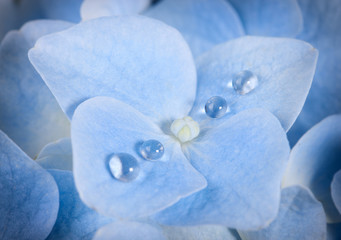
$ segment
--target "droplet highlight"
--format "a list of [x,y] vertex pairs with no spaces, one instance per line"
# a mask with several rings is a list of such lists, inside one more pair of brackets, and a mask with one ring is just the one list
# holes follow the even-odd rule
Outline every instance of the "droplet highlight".
[[213,96],[215,97],[211,97],[207,102],[205,106],[205,111],[208,116],[212,118],[219,118],[223,116],[226,113],[227,109],[227,104],[226,100],[222,97],[218,96]]
[[145,141],[140,147],[140,153],[142,156],[144,158],[148,160],[157,160],[161,158],[163,156],[164,152],[164,146],[159,141],[155,140],[152,139],[152,140]]
[[139,174],[140,169],[139,165],[137,161],[132,155],[125,153],[117,153],[119,154],[115,154],[110,158],[109,163],[109,168],[111,172],[111,173],[115,179],[125,182],[130,182],[137,178]]
[[233,77],[232,84],[235,91],[242,95],[243,95],[247,94],[255,89],[258,85],[258,77],[252,72],[248,70],[245,70],[240,72]]

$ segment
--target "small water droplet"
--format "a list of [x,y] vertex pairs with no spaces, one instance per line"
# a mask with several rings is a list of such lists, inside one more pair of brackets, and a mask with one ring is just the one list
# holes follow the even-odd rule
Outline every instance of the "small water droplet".
[[137,161],[132,155],[125,153],[117,153],[119,154],[115,154],[110,158],[109,163],[109,167],[112,174],[115,179],[125,182],[129,182],[133,180],[138,176],[140,169],[139,165]]
[[250,92],[256,88],[258,84],[258,77],[252,72],[248,70],[245,70],[240,72],[234,76],[232,81],[235,91],[242,95],[244,95]]
[[164,152],[164,147],[159,141],[155,140],[148,140],[143,143],[140,148],[140,152],[143,157],[148,160],[155,160],[159,159],[163,156]]
[[227,109],[227,103],[225,99],[219,96],[213,96],[215,97],[211,97],[207,102],[205,106],[205,111],[208,116],[212,118],[219,118],[223,116],[226,113]]

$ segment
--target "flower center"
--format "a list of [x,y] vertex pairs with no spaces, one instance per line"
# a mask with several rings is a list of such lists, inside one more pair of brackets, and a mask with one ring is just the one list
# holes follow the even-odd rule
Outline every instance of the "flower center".
[[174,120],[171,126],[171,130],[172,132],[182,143],[190,141],[199,135],[200,131],[200,129],[199,124],[190,117],[188,116],[185,117],[181,119]]

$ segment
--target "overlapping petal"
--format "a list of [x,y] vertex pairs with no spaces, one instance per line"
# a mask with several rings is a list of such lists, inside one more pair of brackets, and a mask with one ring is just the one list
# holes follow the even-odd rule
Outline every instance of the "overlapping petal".
[[65,115],[60,108],[54,97],[41,78],[37,73],[29,61],[27,55],[28,51],[39,37],[54,32],[64,30],[72,25],[69,23],[60,21],[42,20],[28,23],[19,31],[14,31],[9,33],[2,42],[0,48],[0,83],[1,87],[0,96],[0,129],[4,131],[12,139],[31,157],[35,157],[44,145],[48,143],[69,135],[69,122]]
[[[84,22],[63,32],[41,38],[29,53],[30,60],[58,100],[62,108],[67,114],[71,118],[77,105],[89,98],[97,96],[111,96],[129,104],[148,116],[161,122],[169,119],[182,117],[188,113],[194,101],[196,86],[196,75],[195,68],[189,48],[179,33],[174,29],[158,21],[140,16],[101,18]],[[176,103],[172,99],[177,99]]]
[[46,169],[55,169],[72,171],[72,152],[71,139],[69,138],[64,138],[54,142],[46,145],[41,151],[37,157],[36,162],[41,166]]
[[160,228],[156,226],[145,223],[133,222],[127,222],[119,221],[108,225],[100,229],[96,234],[92,240],[110,240],[114,239],[125,240],[138,240],[142,239],[155,240],[166,240]]
[[298,184],[308,187],[314,194],[317,199],[322,202],[324,209],[326,213],[328,222],[341,222],[341,216],[337,210],[332,200],[330,188],[333,177],[336,172],[341,169],[341,115],[334,115],[325,119],[308,131],[299,141],[292,150],[283,185],[288,186]]
[[[75,183],[83,201],[90,207],[105,215],[124,218],[136,218],[146,216],[168,207],[182,198],[205,187],[206,179],[194,169],[182,153],[180,145],[162,132],[160,128],[147,117],[128,105],[114,99],[106,97],[98,97],[86,101],[77,108],[72,123],[72,140]],[[140,166],[140,175],[133,181],[128,183],[119,181],[113,177],[108,164],[110,157],[118,153],[126,153],[136,158]],[[142,158],[138,150],[141,143],[151,138],[160,141],[164,146],[164,155],[160,161],[149,161]]]
[[58,188],[52,176],[32,160],[0,130],[0,239],[31,239],[44,240],[50,232],[56,220],[59,206]]
[[84,0],[81,7],[81,12],[82,20],[87,20],[101,17],[106,16],[111,16],[130,15],[137,14],[141,12],[147,8],[150,4],[152,0]]
[[194,167],[207,178],[208,185],[205,189],[182,200],[154,216],[154,219],[164,224],[175,225],[185,225],[218,224],[240,229],[255,229],[265,226],[275,218],[278,210],[280,194],[280,181],[289,156],[289,147],[285,133],[277,119],[267,111],[258,109],[244,111],[209,129],[202,128],[202,135],[184,150]]
[[56,222],[52,230],[47,239],[48,240],[61,239],[76,240],[80,239],[84,240],[91,239],[97,230],[101,227],[115,220],[113,219],[102,216],[92,209],[88,208],[81,200],[75,187],[72,173],[68,171],[52,170],[48,170],[54,178],[58,186],[59,190],[60,205]]
[[[280,121],[285,130],[288,130],[294,122],[302,108],[310,87],[314,74],[317,57],[317,51],[310,45],[302,41],[292,39],[278,38],[250,37],[243,37],[220,45],[202,56],[197,60],[198,74],[198,85],[196,101],[192,110],[191,115],[198,119],[206,119],[204,108],[205,104],[208,99],[213,96],[221,96],[226,98],[227,102],[230,106],[230,113],[226,115],[223,119],[243,110],[253,108],[263,108],[268,110],[274,114]],[[253,91],[245,95],[239,95],[232,86],[232,80],[235,75],[244,70],[252,71],[258,78],[259,84]]]
[[158,19],[178,29],[184,37],[190,46],[194,56],[198,56],[213,47],[213,46],[244,35],[244,31],[238,15],[228,2],[224,0],[212,0],[208,1],[204,0],[162,0],[153,7],[149,8],[144,14],[147,16]]
[[334,176],[331,185],[331,195],[334,203],[340,214],[341,212],[341,170],[339,170]]
[[316,72],[312,86],[302,111],[295,124],[290,132],[289,139],[293,146],[304,133],[316,124],[329,115],[341,113],[341,67],[339,63],[341,60],[341,45],[340,47],[341,37],[340,25],[341,19],[341,0],[318,1],[314,0],[297,0],[302,10],[304,21],[304,25],[303,32],[297,37],[310,43],[319,50],[319,59],[317,65]]
[[83,0],[39,0],[40,6],[42,11],[45,18],[52,19],[58,19],[66,21],[68,21],[76,23],[80,21],[81,20],[80,15],[80,10]]
[[320,202],[316,200],[312,193],[308,189],[297,186],[293,186],[288,188],[283,189],[281,193],[281,201],[278,215],[274,221],[267,227],[259,231],[239,232],[242,238],[246,240],[285,240],[289,239],[312,240],[310,239],[318,240],[322,240],[326,239],[326,219],[323,208]]
[[297,0],[228,0],[238,13],[245,28],[246,34],[251,35],[265,36],[282,37],[296,37],[298,33],[302,30],[303,24],[302,15]]

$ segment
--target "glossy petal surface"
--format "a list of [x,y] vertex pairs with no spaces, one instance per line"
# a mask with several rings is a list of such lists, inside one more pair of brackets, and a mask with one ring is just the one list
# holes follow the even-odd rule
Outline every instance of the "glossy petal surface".
[[246,34],[251,35],[265,36],[282,37],[295,37],[302,30],[303,24],[301,12],[297,0],[250,0],[252,1],[244,0],[228,0],[238,13],[245,28]]
[[198,226],[184,227],[163,226],[162,225],[163,233],[166,237],[169,240],[210,240],[238,240],[238,238],[232,234],[230,230],[227,228],[223,226],[215,225],[202,225]]
[[52,176],[31,159],[2,132],[0,130],[0,239],[31,239],[44,240],[50,232],[56,220],[59,206],[58,188]]
[[330,186],[334,175],[341,167],[341,115],[335,115],[325,119],[308,131],[299,141],[292,150],[283,185],[288,186],[298,184],[308,187],[314,194],[317,199],[322,202],[324,208],[327,215],[327,222],[341,222],[341,216],[338,212],[331,198]]
[[311,240],[311,239],[318,240],[322,240],[326,239],[326,220],[323,208],[320,202],[316,200],[312,193],[308,189],[297,186],[293,186],[288,188],[283,189],[281,193],[281,201],[278,215],[274,221],[267,227],[258,231],[240,232],[242,239],[249,240],[286,240],[290,239]]
[[69,135],[69,124],[68,120],[50,91],[30,63],[27,56],[28,51],[39,37],[56,31],[60,31],[71,26],[68,22],[41,20],[28,23],[19,31],[11,31],[4,39],[0,47],[0,83],[1,87],[0,96],[0,128],[30,156],[35,157],[44,145],[50,142]]
[[331,193],[333,201],[335,205],[339,212],[340,214],[341,212],[341,170],[339,170],[334,176],[332,181],[331,188]]
[[84,0],[39,0],[40,2],[41,8],[43,12],[45,18],[52,19],[58,19],[77,23],[81,20],[80,17],[80,8],[83,1]]
[[[143,113],[161,122],[169,119],[186,116],[191,107],[194,100],[196,87],[196,75],[195,68],[189,48],[179,33],[174,29],[158,21],[139,16],[132,16],[128,17],[101,18],[84,22],[63,32],[41,38],[30,52],[29,56],[31,61],[56,97],[64,111],[71,118],[76,107],[86,99],[97,96],[112,96],[131,105]],[[177,99],[176,103],[172,99]]]
[[[169,136],[165,135],[158,126],[153,123],[150,119],[131,107],[114,99],[106,97],[98,97],[89,100],[81,105],[77,109],[72,122],[72,140],[75,181],[82,200],[90,207],[105,215],[124,218],[135,218],[149,215],[167,207],[184,197],[205,187],[206,181],[190,164],[181,151],[180,145]],[[128,183],[119,181],[113,178],[108,166],[109,158],[116,153],[127,153],[136,158],[140,166],[140,175],[133,181]],[[156,139],[164,145],[164,156],[157,161],[146,161],[138,152],[140,144],[147,139]]]
[[82,4],[81,11],[82,21],[106,16],[111,16],[130,15],[137,14],[141,12],[147,8],[151,2],[151,0],[84,0]]
[[212,0],[208,1],[204,0],[163,0],[158,3],[146,11],[145,14],[150,17],[158,19],[178,29],[184,37],[190,46],[194,56],[197,56],[210,49],[215,45],[232,39],[244,35],[243,27],[237,14],[227,1],[221,0]]
[[96,234],[93,240],[110,240],[114,239],[125,240],[138,240],[142,239],[155,240],[166,240],[163,234],[161,229],[155,226],[148,224],[144,223],[132,222],[124,222],[120,221],[108,225],[100,229]]
[[[197,62],[198,74],[198,82],[197,97],[191,115],[196,119],[207,120],[203,109],[207,100],[212,96],[220,96],[225,98],[230,108],[230,113],[221,119],[225,119],[236,113],[246,109],[255,108],[263,108],[268,110],[274,114],[280,121],[285,130],[289,129],[297,117],[303,105],[309,90],[314,73],[317,56],[317,51],[310,45],[304,42],[298,40],[275,38],[251,37],[243,37],[223,44],[216,47],[199,58]],[[234,76],[244,70],[251,70],[258,78],[258,86],[250,93],[244,95],[240,95],[232,88],[232,80]]]
[[56,223],[47,239],[48,240],[60,239],[77,240],[81,239],[84,240],[91,240],[97,229],[115,220],[102,216],[92,209],[88,208],[81,200],[74,184],[73,175],[70,171],[50,170],[49,171],[54,178],[59,188],[60,200],[60,206]]
[[330,115],[341,113],[341,67],[339,63],[341,60],[341,33],[340,29],[341,15],[341,0],[318,1],[314,0],[298,0],[300,6],[302,10],[304,21],[304,25],[303,32],[297,37],[310,43],[319,50],[319,58],[313,83],[305,104],[302,111],[289,136],[291,144],[294,145],[303,134],[312,127],[324,118]]
[[64,138],[54,142],[46,145],[39,154],[36,160],[39,165],[46,169],[52,169],[67,170],[72,171],[72,152],[71,139],[69,138]]
[[207,188],[182,200],[154,216],[156,220],[164,224],[175,225],[185,225],[218,224],[240,229],[256,229],[266,225],[275,218],[278,210],[280,194],[280,181],[289,156],[289,148],[285,133],[277,119],[266,110],[254,109],[244,111],[232,117],[221,124],[206,130],[202,125],[201,135],[185,151],[193,166],[204,175],[208,182]]

